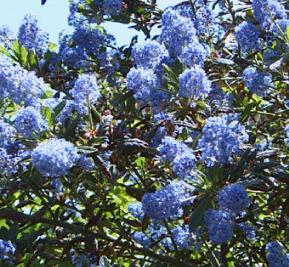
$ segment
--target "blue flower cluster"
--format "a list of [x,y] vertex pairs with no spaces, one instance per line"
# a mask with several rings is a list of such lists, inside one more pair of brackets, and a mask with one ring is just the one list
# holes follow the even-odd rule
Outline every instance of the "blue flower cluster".
[[208,78],[205,71],[198,65],[196,65],[186,70],[180,75],[179,80],[179,95],[182,97],[192,98],[197,100],[199,99],[203,99],[207,97],[211,90],[211,83]]
[[183,48],[195,40],[196,36],[196,30],[194,24],[192,20],[186,17],[180,15],[178,11],[177,11],[172,8],[167,8],[162,15],[161,24],[162,25],[161,40],[167,47],[169,51],[171,56],[175,57],[181,54]]
[[286,11],[283,5],[277,0],[253,0],[252,5],[254,15],[256,19],[260,24],[262,28],[268,28],[273,24],[273,20],[282,19],[288,18],[287,17]]
[[137,44],[133,46],[132,53],[132,58],[135,64],[140,68],[155,69],[160,66],[160,64],[164,63],[169,56],[167,51],[164,45],[159,43],[159,42],[151,40],[149,40],[142,43],[137,43]]
[[159,153],[161,157],[161,160],[165,162],[172,162],[175,158],[177,155],[181,155],[182,153],[188,149],[186,145],[182,142],[177,140],[172,137],[168,136],[166,136],[162,141],[158,148]]
[[95,75],[91,74],[81,74],[75,83],[73,88],[69,91],[71,96],[73,97],[75,108],[79,114],[83,115],[88,113],[89,105],[87,104],[94,105],[100,97],[101,96]]
[[75,47],[80,49],[85,53],[90,56],[97,58],[98,57],[100,53],[101,47],[106,46],[113,40],[112,36],[107,34],[105,30],[99,26],[95,24],[82,23],[82,24],[77,25],[74,32],[72,36],[72,41]]
[[210,53],[210,49],[209,47],[205,45],[200,43],[196,38],[195,40],[184,48],[183,49],[181,54],[179,57],[180,61],[185,65],[188,67],[191,67],[195,65],[199,65],[203,67],[205,61],[209,55]]
[[[102,8],[105,15],[115,15],[119,13],[120,13],[122,6],[122,0],[104,0]],[[95,2],[98,1],[100,0],[95,0]]]
[[255,25],[249,22],[245,21],[244,21],[235,28],[235,33],[237,41],[240,46],[242,51],[246,53],[254,52],[260,49],[261,47],[260,41],[259,36],[260,38],[260,32]]
[[191,235],[189,231],[189,226],[187,225],[183,225],[185,226],[178,226],[172,229],[172,235],[175,242],[179,248],[184,249],[190,249],[190,245]]
[[130,203],[128,206],[128,210],[132,215],[133,216],[138,219],[141,220],[143,220],[144,216],[144,212],[143,210],[142,203],[137,202],[135,203]]
[[35,167],[43,176],[48,177],[57,178],[66,175],[71,167],[75,165],[79,159],[77,148],[71,143],[63,139],[50,139],[41,143],[33,150],[32,155],[32,162]]
[[216,164],[220,164],[222,165],[230,163],[232,156],[237,155],[241,152],[241,146],[244,142],[248,141],[248,135],[246,132],[245,127],[238,122],[238,115],[234,114],[228,114],[220,117],[210,117],[207,121],[202,131],[202,136],[198,142],[198,149],[200,149],[202,153],[201,160],[206,163],[208,167],[212,167]]
[[127,85],[128,89],[132,91],[134,94],[135,99],[140,102],[146,104],[151,100],[151,92],[159,89],[160,87],[160,82],[157,76],[152,69],[132,68],[127,75]]
[[7,123],[0,119],[0,172],[10,175],[15,173],[21,168],[25,167],[26,163],[20,163],[23,159],[27,157],[29,153],[24,151],[24,146],[20,144],[20,143],[16,141],[16,136],[17,132],[15,128],[8,123]]
[[205,215],[204,219],[205,221],[205,225],[208,230],[209,237],[213,244],[223,244],[230,240],[231,239],[233,235],[233,231],[234,221],[231,213],[227,211],[221,210],[208,210]]
[[25,47],[29,50],[34,51],[39,55],[41,55],[47,51],[48,47],[48,41],[49,37],[47,33],[42,31],[39,27],[37,19],[33,16],[29,14],[24,17],[24,18],[23,22],[19,29],[18,37],[19,43]]
[[13,32],[11,31],[9,27],[5,26],[0,26],[0,46],[2,46],[6,48],[7,49],[9,49],[14,41],[15,41],[15,37]]
[[16,250],[15,246],[10,242],[12,241],[7,241],[0,239],[0,260],[8,260],[12,257],[11,256],[15,254]]
[[289,254],[287,254],[285,253],[283,245],[280,242],[276,241],[272,241],[266,245],[267,257],[269,263],[269,267],[285,267],[289,266]]
[[34,72],[29,72],[22,68],[17,64],[13,64],[10,59],[5,56],[0,56],[0,98],[10,97],[14,102],[19,104],[23,102],[27,105],[35,106],[39,105],[39,98],[45,93],[46,85],[42,78],[37,77]]
[[23,136],[25,138],[29,138],[36,137],[48,128],[47,122],[44,120],[41,114],[38,110],[33,107],[29,106],[18,111],[14,119],[14,126],[19,134]]
[[160,219],[158,220],[166,219],[170,217],[178,216],[182,214],[182,202],[184,199],[185,192],[182,183],[171,183],[165,187],[153,193],[145,193],[142,199],[142,204],[144,212],[148,216],[153,219]]
[[253,93],[254,93],[259,96],[264,97],[267,95],[270,90],[274,85],[272,81],[272,75],[266,72],[261,72],[256,69],[258,68],[252,67],[248,67],[244,70],[243,75],[243,79],[245,82],[245,86]]
[[196,158],[194,154],[192,149],[187,148],[186,150],[185,150],[181,153],[177,154],[174,160],[173,161],[173,171],[182,179],[191,178],[189,179],[194,179],[196,176],[195,170],[196,166]]
[[142,245],[144,247],[149,247],[151,244],[152,243],[150,239],[145,233],[141,232],[136,232],[132,234],[132,238],[138,243]]
[[219,208],[223,210],[227,210],[235,214],[238,214],[245,210],[250,204],[250,200],[246,191],[245,187],[240,184],[232,184],[227,186],[226,186],[221,190],[219,192],[217,197],[218,201]]

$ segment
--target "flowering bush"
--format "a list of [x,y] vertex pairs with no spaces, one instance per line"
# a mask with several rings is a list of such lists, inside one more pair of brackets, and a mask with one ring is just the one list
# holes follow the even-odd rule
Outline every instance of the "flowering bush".
[[[160,11],[156,1],[108,0],[72,0],[70,4],[69,24],[75,29],[71,34],[61,33],[58,44],[51,43],[47,34],[39,27],[37,19],[31,15],[25,16],[17,37],[7,26],[0,27],[0,102],[0,266],[60,266],[150,266],[154,267],[167,266],[289,266],[289,169],[289,66],[288,56],[289,38],[289,3],[276,0],[208,0],[186,1]],[[145,35],[146,41],[139,41],[135,36],[127,46],[118,47],[114,38],[104,27],[106,21],[127,24]]]

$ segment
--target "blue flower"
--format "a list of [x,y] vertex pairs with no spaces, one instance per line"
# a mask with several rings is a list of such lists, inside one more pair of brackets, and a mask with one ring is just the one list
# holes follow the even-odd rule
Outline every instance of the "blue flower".
[[14,33],[11,31],[9,27],[5,26],[0,26],[0,46],[2,46],[6,48],[7,49],[9,49],[14,41],[15,41]]
[[245,86],[253,93],[254,93],[259,96],[264,97],[269,93],[267,92],[271,89],[269,88],[274,86],[274,85],[272,81],[272,77],[270,73],[257,71],[257,68],[253,67],[248,67],[244,70],[243,75],[243,79],[245,82]]
[[164,45],[159,43],[159,42],[151,40],[148,40],[143,43],[138,43],[133,46],[132,53],[132,57],[134,62],[137,66],[137,67],[154,69],[157,67],[167,59],[169,55]]
[[246,53],[249,53],[260,49],[260,42],[259,38],[260,36],[260,32],[256,27],[255,25],[249,22],[245,21],[244,21],[235,28],[235,33],[237,41],[240,46],[242,51]]
[[128,205],[128,210],[132,215],[133,216],[138,219],[141,220],[143,220],[144,216],[144,212],[143,210],[142,203],[136,202],[137,203],[132,203]]
[[172,183],[167,186],[153,193],[145,193],[142,199],[142,202],[144,213],[153,219],[158,219],[160,220],[175,216],[180,216],[182,213],[182,202],[184,199],[185,193],[183,185],[180,183]]
[[134,94],[135,99],[140,102],[147,104],[151,99],[151,91],[159,89],[160,85],[159,79],[158,78],[151,69],[144,69],[140,68],[138,69],[132,68],[127,75],[127,85],[128,89],[132,91]]
[[183,49],[181,54],[179,57],[180,61],[185,65],[189,67],[191,67],[195,65],[198,65],[203,66],[205,61],[209,54],[210,53],[209,48],[200,43],[197,39],[196,41],[195,41],[191,43]]
[[213,244],[223,244],[230,240],[232,238],[233,234],[233,226],[234,224],[232,215],[230,212],[221,210],[208,210],[205,214],[205,225],[208,230],[209,237]]
[[14,127],[7,123],[2,120],[0,120],[0,147],[5,147],[11,144],[15,140],[16,134],[16,130]]
[[82,168],[87,171],[90,171],[94,169],[95,165],[95,164],[92,158],[91,158],[86,155],[81,155],[79,161],[78,165]]
[[289,254],[287,254],[285,253],[283,245],[279,242],[277,241],[274,241],[270,242],[266,245],[267,257],[269,263],[269,267],[288,267],[289,265]]
[[15,254],[16,249],[14,245],[10,242],[12,241],[7,241],[0,239],[0,260],[6,260],[10,259],[11,256]]
[[167,8],[162,15],[161,24],[162,25],[161,40],[167,47],[170,53],[173,57],[181,55],[182,48],[186,46],[193,41],[196,37],[196,30],[194,24],[192,20],[186,17],[182,16],[175,10],[171,8]]
[[103,11],[105,15],[115,15],[119,13],[120,13],[122,5],[122,0],[104,0],[103,3]]
[[204,99],[207,97],[211,90],[211,83],[207,76],[205,71],[204,71],[200,66],[196,65],[186,70],[179,76],[179,88],[180,86],[179,93],[180,97],[185,97],[197,99]]
[[32,163],[41,174],[46,177],[50,177],[57,178],[66,175],[71,167],[72,167],[78,162],[79,156],[77,153],[77,148],[71,143],[63,139],[50,139],[41,143],[33,150],[32,155]]
[[212,117],[208,119],[202,131],[202,136],[199,140],[197,146],[202,152],[201,160],[206,163],[210,167],[216,164],[227,164],[231,162],[233,156],[240,154],[241,150],[241,146],[244,142],[248,141],[248,135],[246,132],[245,127],[241,125],[238,121],[238,115],[234,114],[228,114],[221,117]]
[[37,137],[37,136],[48,128],[47,122],[42,118],[42,116],[38,110],[33,107],[27,107],[18,111],[14,119],[14,125],[17,130],[19,134],[26,138],[28,138]]
[[191,235],[189,231],[189,226],[187,225],[183,225],[185,226],[178,226],[172,229],[172,235],[174,240],[178,247],[182,248],[183,249],[189,249],[190,247],[190,243]]
[[233,213],[238,214],[245,210],[250,204],[250,200],[244,186],[240,184],[232,184],[222,188],[218,193],[218,204],[220,208],[220,209],[225,210],[231,211]]
[[20,26],[18,35],[19,43],[25,47],[29,50],[34,51],[38,54],[41,55],[47,51],[48,47],[48,42],[49,38],[48,34],[42,31],[39,27],[37,19],[33,16],[29,14],[24,17],[24,19],[22,25]]
[[172,137],[168,136],[167,136],[165,137],[164,137],[160,145],[159,144],[158,150],[162,160],[165,162],[172,162],[175,158],[177,156],[181,154],[189,148],[183,143],[177,140]]
[[285,133],[285,139],[284,140],[287,147],[289,148],[289,124],[287,125],[286,125],[284,129]]
[[252,4],[254,15],[256,19],[260,24],[262,28],[267,28],[273,23],[272,18],[275,20],[279,19],[283,19],[287,18],[286,11],[283,5],[277,0],[253,0]]
[[178,154],[175,158],[173,162],[173,170],[179,177],[183,179],[187,178],[192,179],[190,178],[195,178],[196,173],[195,172],[196,162],[196,158],[192,150],[188,148],[183,152]]
[[94,105],[97,101],[101,95],[99,91],[99,89],[96,78],[94,74],[81,74],[75,83],[73,88],[69,91],[74,100],[75,107],[78,113],[82,115],[87,114],[88,112],[88,101],[90,105]]
[[136,232],[132,234],[132,238],[138,243],[145,247],[149,247],[151,245],[151,241],[149,237],[145,234],[142,232]]

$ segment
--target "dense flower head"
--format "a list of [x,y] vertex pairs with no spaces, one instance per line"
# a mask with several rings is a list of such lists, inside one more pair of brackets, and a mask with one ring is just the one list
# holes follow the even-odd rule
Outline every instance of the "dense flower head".
[[184,195],[185,193],[183,185],[180,183],[171,183],[165,187],[153,193],[145,193],[142,199],[142,202],[144,213],[153,219],[166,219],[170,217],[177,216],[182,214],[182,200],[184,200]]
[[84,50],[87,54],[94,57],[98,57],[101,47],[107,45],[113,40],[112,36],[107,34],[105,30],[96,25],[92,24],[84,23],[77,26],[72,36],[73,43],[79,48]]
[[278,0],[253,0],[252,4],[254,15],[256,19],[260,24],[262,28],[267,28],[273,23],[272,18],[275,20],[278,19],[284,19],[287,17],[285,8],[284,7]]
[[185,226],[178,226],[172,229],[172,235],[174,240],[178,247],[182,248],[183,249],[189,249],[190,247],[190,243],[191,235],[189,231],[189,226],[187,225],[183,225]]
[[232,215],[230,212],[222,210],[208,210],[205,215],[205,223],[206,227],[208,230],[209,237],[213,244],[223,244],[230,240],[232,238],[233,234],[233,226],[234,224]]
[[74,100],[76,110],[77,110],[79,114],[86,114],[88,111],[88,101],[90,105],[94,105],[100,97],[101,95],[99,91],[99,89],[96,77],[92,74],[81,74],[75,83],[73,89],[70,90],[70,93]]
[[2,120],[0,120],[0,147],[4,147],[10,144],[15,140],[16,134],[16,129],[8,123],[7,123]]
[[122,0],[104,0],[103,3],[103,11],[105,15],[115,15],[119,13],[120,13],[122,6]]
[[276,20],[274,24],[272,24],[270,29],[270,33],[272,33],[276,36],[279,37],[282,33],[282,31],[284,35],[286,32],[286,30],[289,25],[289,19],[278,19],[280,20]]
[[37,105],[39,99],[43,94],[46,88],[46,84],[44,82],[42,78],[38,78],[35,73],[31,71],[29,72],[24,69],[18,64],[13,64],[10,59],[5,56],[0,56],[0,97],[3,98],[8,97],[18,104],[23,102],[27,105]]
[[270,73],[259,71],[254,67],[248,67],[244,70],[243,75],[243,79],[245,82],[245,86],[253,93],[254,93],[259,96],[264,97],[269,93],[267,92],[271,89],[269,88],[274,86],[274,85],[272,81],[272,77]]
[[214,26],[215,22],[215,17],[210,6],[208,5],[204,5],[197,9],[196,14],[194,19],[194,23],[195,27],[197,30],[197,35],[201,35],[212,30],[212,26]]
[[206,163],[210,167],[216,164],[227,164],[231,162],[232,156],[237,155],[241,152],[241,146],[244,142],[248,141],[248,134],[247,134],[244,126],[239,123],[238,119],[238,115],[234,114],[229,114],[219,117],[210,117],[203,128],[202,132],[202,136],[198,142],[198,147],[202,152],[201,160]]
[[243,231],[244,234],[247,239],[251,240],[255,240],[256,236],[256,228],[253,226],[249,224],[245,223],[240,223],[236,225],[241,231]]
[[172,162],[175,158],[176,156],[180,155],[189,148],[183,143],[184,142],[179,141],[172,137],[168,136],[167,136],[163,138],[161,143],[158,147],[158,150],[161,157],[161,160],[167,162]]
[[88,65],[88,57],[85,51],[82,49],[78,47],[68,47],[68,46],[59,51],[59,54],[62,61],[66,64],[71,67],[78,68],[84,67],[84,66]]
[[7,49],[9,49],[14,41],[15,41],[15,37],[13,32],[11,31],[9,27],[5,26],[0,26],[0,46],[2,46],[6,48]]
[[285,253],[283,245],[279,242],[277,241],[274,241],[270,242],[266,245],[267,257],[269,263],[269,267],[285,267],[289,266],[289,254],[287,254]]
[[136,100],[144,103],[148,103],[151,99],[151,91],[159,89],[160,85],[160,82],[158,78],[151,69],[144,69],[140,68],[136,69],[137,68],[132,68],[127,75],[127,85],[128,89],[132,91]]
[[209,54],[209,48],[201,44],[197,39],[191,43],[183,49],[181,54],[179,57],[180,61],[185,65],[189,67],[191,67],[195,65],[198,65],[203,66],[205,61]]
[[15,254],[16,249],[14,245],[13,245],[11,241],[7,241],[0,239],[0,260],[6,260],[10,258],[11,256]]
[[154,69],[164,62],[165,59],[169,56],[167,51],[164,45],[156,41],[152,40],[148,40],[142,43],[138,43],[133,46],[132,52],[132,56],[134,63],[137,67],[146,68],[150,68]]
[[228,210],[236,214],[238,214],[246,209],[250,204],[250,200],[244,186],[240,184],[232,184],[222,188],[218,193],[218,202],[220,209],[224,210]]
[[260,32],[256,27],[255,25],[249,22],[245,21],[244,21],[235,28],[235,33],[237,41],[240,46],[242,51],[248,53],[255,51],[260,49],[260,42],[259,38],[260,36]]
[[38,110],[33,107],[29,106],[18,111],[15,116],[14,121],[14,126],[19,134],[26,138],[30,138],[38,136],[41,133],[46,130],[48,126],[46,121],[43,118],[41,114]]
[[188,148],[184,151],[176,156],[173,162],[173,170],[179,177],[183,179],[188,178],[194,178],[195,176],[196,158],[192,150]]
[[203,99],[207,97],[211,90],[211,83],[207,76],[206,72],[199,65],[195,65],[189,69],[186,69],[179,77],[179,88],[180,86],[179,93],[180,97],[185,97],[197,99]]
[[142,203],[138,202],[134,203],[130,203],[128,206],[128,210],[132,215],[133,216],[138,219],[141,220],[143,220],[144,216],[144,212],[143,210]]
[[214,109],[214,108],[217,109],[224,107],[231,107],[233,102],[233,94],[229,93],[230,92],[225,92],[220,88],[217,86],[213,84],[212,87],[212,89],[208,97],[208,102],[211,108]]
[[14,65],[9,58],[3,55],[1,56],[0,57],[0,97],[3,98],[8,97],[10,91],[18,91],[19,86],[22,79],[23,78],[24,70],[17,64]]
[[90,171],[94,169],[95,165],[95,164],[92,158],[91,158],[86,155],[81,155],[79,161],[78,165],[82,168],[87,171]]
[[39,27],[37,19],[33,15],[27,14],[24,18],[23,22],[19,29],[18,38],[20,44],[27,48],[29,50],[35,51],[37,54],[42,55],[48,48],[48,41],[49,37],[47,33],[42,31]]
[[182,16],[175,10],[171,8],[167,8],[164,12],[162,16],[161,22],[162,26],[161,39],[164,42],[172,56],[177,56],[181,54],[182,48],[192,42],[196,38],[196,30],[194,24],[192,20],[186,17]]
[[60,177],[66,175],[70,168],[74,166],[79,158],[79,156],[77,152],[77,148],[71,143],[63,139],[57,139],[53,138],[39,144],[32,152],[32,163],[41,174],[46,177],[51,177],[55,178]]

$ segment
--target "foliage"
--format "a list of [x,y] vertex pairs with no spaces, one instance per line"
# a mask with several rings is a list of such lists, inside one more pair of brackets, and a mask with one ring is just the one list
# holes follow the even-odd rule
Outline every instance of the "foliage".
[[[156,1],[71,0],[68,23],[75,28],[72,34],[61,33],[59,44],[49,43],[48,35],[39,28],[37,19],[30,15],[26,16],[16,38],[7,27],[0,28],[0,190],[0,266],[57,266],[61,267],[78,266],[156,266],[289,266],[289,227],[289,174],[288,170],[289,146],[288,56],[289,36],[288,4],[277,0],[233,1],[229,0],[185,1],[164,11],[159,9]],[[126,47],[117,47],[115,40],[103,27],[105,21],[125,24],[146,35],[146,41],[138,42],[137,34]],[[157,35],[152,34],[152,29],[158,29]]]

